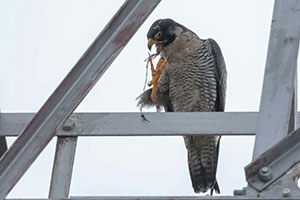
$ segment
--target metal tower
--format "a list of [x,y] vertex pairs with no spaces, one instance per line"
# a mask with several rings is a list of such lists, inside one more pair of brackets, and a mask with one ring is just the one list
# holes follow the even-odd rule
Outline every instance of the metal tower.
[[[300,174],[299,166],[300,158],[300,131],[297,127],[297,61],[300,33],[300,0],[275,0],[264,80],[259,113],[150,113],[146,116],[157,126],[151,126],[140,119],[140,113],[112,113],[108,114],[98,113],[93,114],[85,113],[72,113],[78,105],[107,69],[130,39],[158,4],[160,0],[147,1],[139,0],[128,0],[122,6],[43,106],[36,114],[20,113],[1,113],[0,118],[0,152],[2,156],[0,162],[0,200],[5,199],[7,195],[45,147],[54,136],[58,137],[49,195],[49,199],[87,199],[87,197],[69,197],[69,192],[77,139],[80,136],[158,136],[204,134],[225,135],[256,135],[253,157],[253,161],[245,167],[245,172],[248,186],[240,190],[235,190],[233,196],[199,197],[186,197],[182,196],[172,197],[89,197],[88,199],[98,200],[123,199],[155,199],[159,200],[170,199],[285,199],[300,199],[300,190],[296,184],[295,180]],[[18,136],[14,144],[3,154],[6,149],[5,136]],[[215,126],[216,122],[220,126]]]

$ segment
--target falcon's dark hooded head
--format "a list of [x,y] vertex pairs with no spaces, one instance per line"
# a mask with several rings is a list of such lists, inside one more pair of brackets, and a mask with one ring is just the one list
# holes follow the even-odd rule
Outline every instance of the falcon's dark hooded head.
[[147,34],[148,43],[148,47],[150,51],[153,44],[156,44],[157,52],[159,53],[164,46],[166,46],[175,40],[176,36],[176,35],[173,30],[177,27],[180,27],[185,30],[186,28],[172,20],[173,19],[160,19],[156,21],[155,21],[150,28]]

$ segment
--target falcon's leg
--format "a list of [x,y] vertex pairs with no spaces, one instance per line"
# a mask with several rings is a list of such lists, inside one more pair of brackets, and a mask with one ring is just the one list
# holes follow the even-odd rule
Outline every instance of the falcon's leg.
[[166,60],[161,57],[157,64],[156,69],[154,69],[153,63],[151,57],[149,59],[151,67],[152,75],[152,79],[149,84],[149,85],[153,85],[153,87],[151,95],[151,99],[154,103],[156,99],[156,95],[158,86],[158,81],[163,70],[166,66],[167,64],[167,60]]

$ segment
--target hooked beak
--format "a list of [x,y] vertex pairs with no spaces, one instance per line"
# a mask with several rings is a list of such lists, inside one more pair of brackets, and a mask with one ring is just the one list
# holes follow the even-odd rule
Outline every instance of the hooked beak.
[[151,52],[151,49],[154,43],[155,45],[156,43],[156,50],[158,54],[162,49],[163,47],[163,43],[164,45],[167,41],[168,40],[159,41],[149,38],[148,41],[148,48]]
[[160,41],[154,40],[150,38],[148,40],[148,48],[151,52],[151,49],[154,43],[155,44],[161,44],[164,42]]
[[148,38],[148,48],[151,52],[151,49],[153,45],[154,44],[158,43],[158,42],[150,38],[149,40]]

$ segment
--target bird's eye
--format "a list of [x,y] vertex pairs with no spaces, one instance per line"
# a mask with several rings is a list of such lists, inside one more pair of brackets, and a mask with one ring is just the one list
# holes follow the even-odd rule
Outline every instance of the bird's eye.
[[161,37],[162,33],[160,30],[159,32],[155,34],[154,38],[157,39]]

